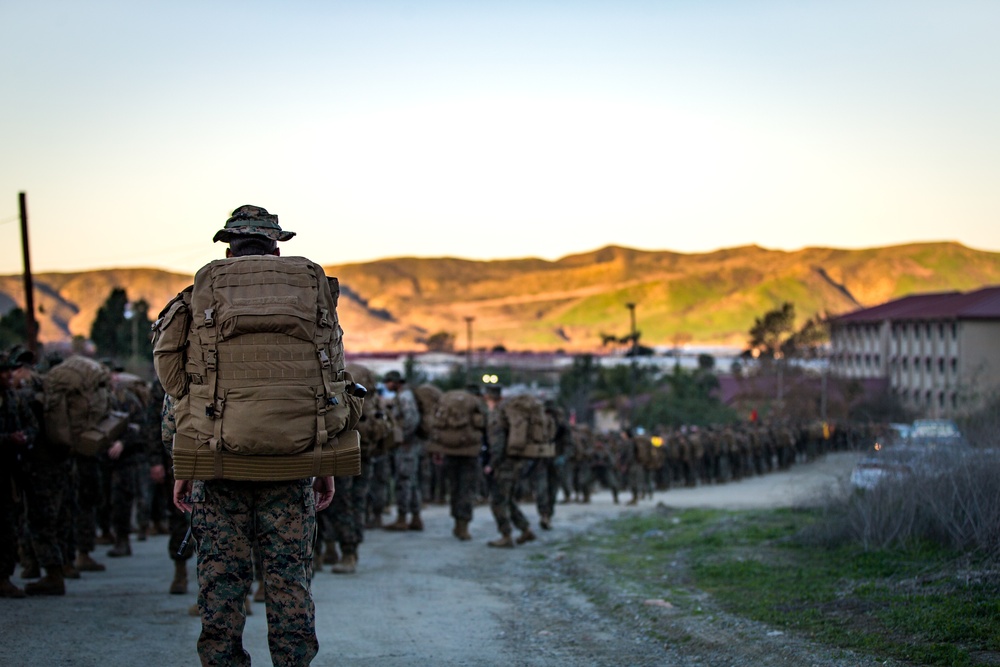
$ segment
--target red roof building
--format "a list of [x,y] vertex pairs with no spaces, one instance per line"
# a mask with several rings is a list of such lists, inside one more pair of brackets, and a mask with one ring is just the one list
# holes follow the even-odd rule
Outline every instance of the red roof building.
[[954,292],[914,295],[850,313],[831,320],[831,369],[834,374],[850,378],[886,378],[890,389],[906,407],[930,417],[950,417],[976,409],[1000,389],[1000,285],[966,293]]

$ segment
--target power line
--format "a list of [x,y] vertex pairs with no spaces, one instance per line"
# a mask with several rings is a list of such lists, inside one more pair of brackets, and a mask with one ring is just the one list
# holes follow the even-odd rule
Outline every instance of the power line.
[[4,219],[0,220],[0,225],[3,225],[8,224],[12,222],[18,221],[20,219],[20,215],[15,215]]

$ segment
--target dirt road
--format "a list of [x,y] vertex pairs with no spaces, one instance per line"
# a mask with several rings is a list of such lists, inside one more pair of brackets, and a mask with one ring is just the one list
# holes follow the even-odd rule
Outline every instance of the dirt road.
[[[566,553],[563,539],[624,512],[650,512],[655,506],[742,508],[799,505],[840,488],[857,455],[834,454],[807,465],[737,483],[667,491],[632,508],[613,504],[609,493],[598,493],[590,505],[558,505],[554,530],[540,534],[540,540],[513,550],[490,550],[484,543],[497,535],[488,507],[477,507],[471,542],[460,543],[451,536],[447,507],[433,506],[426,509],[424,533],[369,532],[361,549],[358,574],[349,576],[318,572],[313,584],[321,648],[314,665],[456,666],[461,665],[629,665],[792,664],[806,656],[815,665],[856,664],[830,661],[809,649],[783,657],[781,651],[767,649],[767,641],[788,643],[760,631],[761,650],[747,644],[743,662],[740,651],[719,653],[718,660],[680,646],[666,646],[647,637],[640,626],[605,617],[567,583],[559,565],[569,557],[585,564],[586,556]],[[199,620],[186,614],[196,595],[167,595],[173,568],[166,555],[166,537],[155,537],[134,545],[134,557],[110,560],[101,553],[94,554],[109,566],[106,573],[85,573],[82,579],[69,582],[65,598],[0,600],[0,665],[128,666],[195,665]],[[263,605],[255,604],[244,638],[255,665],[270,665]],[[525,506],[526,513],[536,526],[534,508]]]

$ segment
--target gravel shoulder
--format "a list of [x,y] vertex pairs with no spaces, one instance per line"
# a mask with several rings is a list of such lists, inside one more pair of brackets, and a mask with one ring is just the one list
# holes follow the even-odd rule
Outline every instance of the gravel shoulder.
[[[597,493],[589,505],[558,505],[553,530],[541,533],[538,541],[510,550],[490,549],[484,544],[497,534],[487,506],[477,507],[470,543],[453,539],[447,507],[431,506],[424,512],[424,533],[368,532],[355,576],[318,572],[313,586],[321,648],[314,665],[365,664],[393,666],[456,665],[875,665],[862,657],[838,654],[717,611],[706,598],[693,604],[649,605],[637,598],[622,600],[613,613],[604,613],[590,601],[595,596],[615,596],[614,583],[585,552],[569,551],[566,540],[625,513],[657,511],[658,507],[712,507],[737,509],[803,505],[841,489],[857,455],[837,452],[791,470],[729,484],[666,491],[633,507],[613,504],[609,493]],[[67,597],[0,601],[0,663],[79,666],[194,665],[199,621],[186,613],[195,600],[194,585],[188,595],[167,595],[173,569],[167,555],[166,537],[133,543],[134,557],[122,559],[95,556],[109,565],[106,573],[85,573],[80,580],[68,582]],[[245,643],[255,665],[270,665],[263,604],[255,604],[246,626]],[[527,516],[537,526],[535,508],[524,505]],[[585,594],[572,582],[582,577],[587,583]]]

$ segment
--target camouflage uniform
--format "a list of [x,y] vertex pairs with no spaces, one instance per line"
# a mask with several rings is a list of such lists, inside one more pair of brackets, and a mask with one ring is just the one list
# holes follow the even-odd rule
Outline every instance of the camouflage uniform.
[[[173,490],[174,480],[171,452],[173,444],[173,438],[176,432],[176,423],[173,397],[164,394],[161,410],[161,433],[162,455],[161,460],[165,470],[165,486],[169,489]],[[168,556],[175,561],[187,561],[194,554],[194,542],[190,541],[182,548],[187,531],[188,523],[186,515],[171,502],[169,506],[169,527]]]
[[404,516],[408,514],[419,515],[421,508],[420,461],[424,450],[424,443],[414,434],[420,421],[420,414],[413,392],[401,386],[392,402],[392,416],[394,424],[401,432],[401,441],[393,452],[393,458],[395,466],[395,498],[399,515]]
[[521,474],[525,459],[506,456],[506,446],[509,423],[502,409],[496,408],[489,411],[488,424],[489,458],[493,471],[493,484],[491,496],[491,510],[500,534],[508,538],[512,531],[512,525],[524,533],[530,533],[530,524],[515,500],[515,490]]
[[[310,589],[313,566],[313,547],[316,531],[316,501],[310,478],[286,482],[214,480],[195,481],[191,484],[192,532],[197,544],[199,591],[198,602],[203,628],[197,644],[202,665],[241,666],[250,664],[250,657],[241,644],[247,612],[246,602],[254,577],[254,550],[259,553],[264,583],[269,647],[273,664],[277,666],[308,665],[319,651],[315,628],[315,610]],[[234,211],[225,228],[217,233],[213,240],[232,243],[242,236],[261,236],[277,241],[287,241],[294,233],[281,230],[276,216],[259,207],[243,206]]]
[[128,413],[128,425],[120,440],[124,447],[120,456],[109,463],[111,478],[111,519],[117,545],[108,553],[113,556],[125,556],[131,554],[129,544],[133,507],[137,504],[141,505],[143,501],[142,488],[143,480],[139,478],[145,469],[148,478],[148,461],[146,457],[150,444],[150,435],[146,420],[146,408],[141,399],[130,389],[117,386],[112,394],[113,409]]
[[[49,442],[44,433],[44,429],[40,428],[32,447],[25,452],[20,463],[20,479],[25,501],[26,535],[27,549],[32,553],[38,565],[47,568],[60,567],[73,560],[69,551],[71,547],[59,530],[60,520],[64,515],[70,485],[68,450]],[[19,400],[30,406],[37,424],[43,425],[43,412],[41,376],[33,375],[29,385],[19,392]]]
[[[15,392],[4,386],[0,388],[0,581],[5,581],[13,575],[17,558],[17,536],[16,531],[17,505],[14,499],[15,480],[14,476],[19,468],[24,455],[37,436],[38,430],[37,421],[27,402]],[[16,443],[13,439],[17,433],[24,434],[26,442],[22,444]],[[5,358],[0,363],[6,363]]]
[[275,666],[308,665],[319,651],[315,629],[315,610],[310,590],[314,539],[316,527],[315,502],[310,479],[291,482],[247,482],[223,480],[194,481],[192,491],[192,530],[198,545],[199,607],[202,619],[202,630],[198,642],[198,652],[203,665],[250,665],[250,657],[241,644],[246,617],[245,602],[254,577],[251,553],[254,547],[259,550],[263,567],[269,649]]

